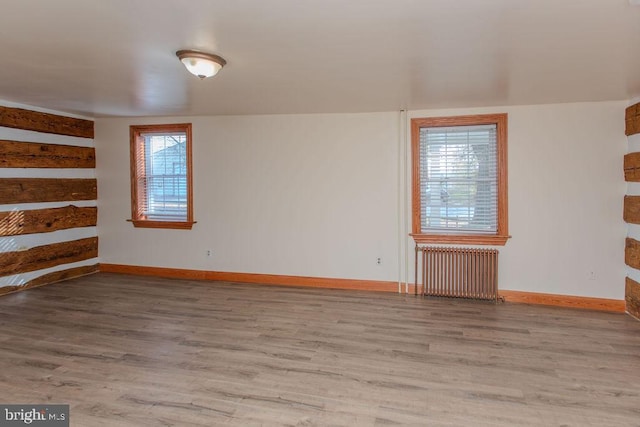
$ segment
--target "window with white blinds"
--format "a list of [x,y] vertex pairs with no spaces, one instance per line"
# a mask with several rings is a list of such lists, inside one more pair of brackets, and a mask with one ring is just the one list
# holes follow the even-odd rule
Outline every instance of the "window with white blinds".
[[144,174],[138,177],[138,185],[146,196],[141,202],[142,214],[149,219],[175,221],[187,221],[187,213],[186,134],[182,132],[177,133],[151,134],[143,134],[144,142],[145,167]]
[[132,126],[132,172],[132,204],[134,226],[172,228],[190,228],[193,223],[191,201],[191,131],[190,124],[183,125],[164,125]]
[[412,137],[414,160],[414,213],[413,235],[417,240],[447,243],[459,242],[501,244],[491,236],[498,236],[506,241],[506,115],[492,115],[418,119],[412,119]]
[[422,196],[421,210],[422,230],[484,233],[495,234],[497,230],[497,191],[496,124],[489,125],[421,128],[420,133],[420,184]]

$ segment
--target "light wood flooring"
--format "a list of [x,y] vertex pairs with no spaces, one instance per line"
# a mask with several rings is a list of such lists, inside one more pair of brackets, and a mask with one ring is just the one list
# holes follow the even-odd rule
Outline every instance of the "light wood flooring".
[[103,273],[0,297],[0,403],[70,403],[71,426],[213,426],[217,425],[368,426],[386,425],[465,426],[640,426],[640,323],[627,315],[551,307],[428,299],[395,294],[171,280]]

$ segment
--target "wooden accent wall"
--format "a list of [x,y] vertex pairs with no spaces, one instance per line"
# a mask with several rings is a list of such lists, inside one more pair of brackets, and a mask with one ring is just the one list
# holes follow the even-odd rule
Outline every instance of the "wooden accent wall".
[[626,182],[640,182],[640,153],[630,153],[624,156],[624,174]]
[[49,232],[80,227],[96,226],[97,222],[97,207],[77,207],[73,205],[68,206],[59,208],[39,209],[24,211],[18,211],[0,212],[0,236],[7,236],[28,234]]
[[[72,231],[95,226],[97,222],[97,207],[93,206],[97,197],[97,181],[93,178],[81,178],[88,174],[80,170],[95,169],[95,151],[93,147],[94,125],[93,121],[9,107],[0,106],[0,168],[24,168],[28,173],[20,173],[18,177],[6,171],[0,181],[0,238],[4,244],[0,248],[0,295],[98,271],[98,239],[94,230],[80,232]],[[35,137],[38,141],[16,141],[2,138],[4,128],[9,128],[64,136],[55,138],[55,143],[46,135]],[[38,178],[40,169],[62,169],[54,174],[55,178]],[[32,240],[21,240],[20,235],[37,234],[40,244],[33,244]],[[24,132],[25,139],[32,139],[33,134]],[[56,143],[67,139],[71,144]],[[29,242],[29,247],[23,245],[24,241]],[[95,260],[92,264],[86,260]]]
[[0,152],[4,154],[0,159],[0,167],[7,168],[95,168],[95,149],[92,147],[83,147],[75,146],[25,142],[5,140],[0,140]]
[[[625,286],[625,293],[626,311],[636,318],[640,319],[640,284],[627,276]],[[640,153],[635,152],[624,155],[624,173],[625,181],[630,182],[640,182]],[[623,216],[626,223],[633,224],[640,224],[640,196],[635,196],[627,195],[624,199],[624,211]],[[625,132],[627,136],[640,134],[640,103],[636,103],[625,110]],[[632,268],[640,270],[640,242],[632,238],[627,237],[625,245],[625,263]]]
[[635,224],[640,224],[640,196],[625,196],[624,200],[623,217],[625,222]]
[[5,178],[0,180],[0,204],[12,204],[65,201],[92,200],[96,200],[97,196],[97,181],[93,179],[41,178]]
[[640,319],[640,283],[637,282],[627,277],[625,287],[625,291],[626,311],[633,316],[638,319]]
[[639,133],[640,133],[640,102],[627,108],[625,114],[625,132],[627,136],[633,135]]
[[17,108],[0,106],[0,126],[54,134],[90,138],[94,138],[94,122],[90,120],[79,119],[47,113],[37,112],[29,110]]
[[627,236],[625,244],[625,263],[629,266],[633,268],[640,269],[640,242]]
[[91,265],[71,268],[42,275],[21,285],[12,285],[0,287],[0,295],[2,295],[34,287],[45,285],[83,276],[94,273],[98,270],[98,265]]
[[27,272],[54,267],[60,265],[89,259],[97,257],[98,249],[98,237],[94,237],[71,241],[34,247],[30,249],[22,251],[5,252],[1,254],[2,263],[0,265],[0,276],[3,276]]

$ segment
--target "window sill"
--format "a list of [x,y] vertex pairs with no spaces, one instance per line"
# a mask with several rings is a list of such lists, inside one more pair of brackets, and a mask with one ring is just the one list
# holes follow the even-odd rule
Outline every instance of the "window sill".
[[511,236],[491,235],[456,235],[414,234],[410,234],[417,244],[429,243],[436,244],[457,244],[480,245],[487,245],[504,246],[506,242]]
[[129,219],[126,221],[132,222],[133,226],[137,228],[150,228],[173,229],[183,229],[190,230],[197,221],[187,221],[183,222],[173,221],[163,221],[141,220],[137,220]]

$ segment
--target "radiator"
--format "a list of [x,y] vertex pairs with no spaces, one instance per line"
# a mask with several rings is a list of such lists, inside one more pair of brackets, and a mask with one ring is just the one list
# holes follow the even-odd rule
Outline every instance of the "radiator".
[[415,259],[415,292],[417,296],[419,287],[422,295],[479,299],[498,301],[498,250],[424,246],[416,246]]

